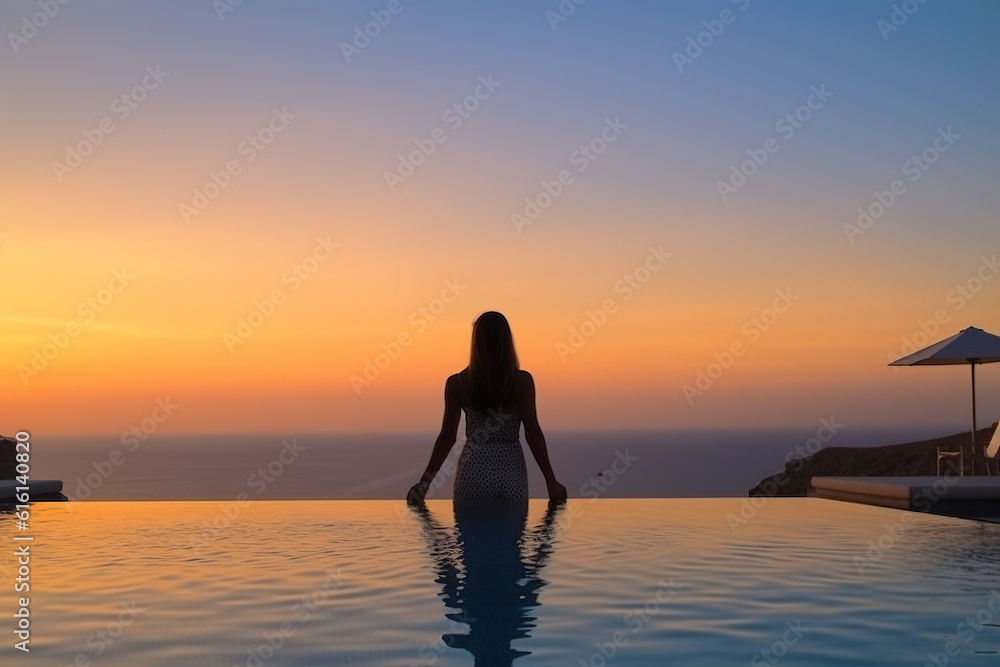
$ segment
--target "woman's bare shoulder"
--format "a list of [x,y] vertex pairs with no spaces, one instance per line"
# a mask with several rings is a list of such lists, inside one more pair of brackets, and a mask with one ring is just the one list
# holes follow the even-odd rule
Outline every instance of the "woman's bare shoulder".
[[455,393],[459,397],[464,397],[466,392],[465,392],[467,369],[461,371],[453,374],[448,377],[446,381],[446,391]]
[[518,372],[518,381],[522,387],[530,387],[534,385],[533,377],[527,370],[520,369]]

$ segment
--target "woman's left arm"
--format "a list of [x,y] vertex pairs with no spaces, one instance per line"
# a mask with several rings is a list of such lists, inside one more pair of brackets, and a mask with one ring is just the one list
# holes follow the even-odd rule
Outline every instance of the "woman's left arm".
[[442,426],[433,448],[429,462],[419,482],[410,489],[407,495],[407,502],[411,504],[418,504],[422,503],[431,484],[456,441],[457,430],[461,413],[461,407],[457,377],[453,375],[446,380],[445,391],[445,407]]
[[564,486],[557,481],[549,460],[546,442],[538,422],[534,384],[533,379],[529,373],[521,370],[521,386],[519,392],[519,408],[527,443],[545,479],[551,501],[560,502],[567,500],[567,492]]

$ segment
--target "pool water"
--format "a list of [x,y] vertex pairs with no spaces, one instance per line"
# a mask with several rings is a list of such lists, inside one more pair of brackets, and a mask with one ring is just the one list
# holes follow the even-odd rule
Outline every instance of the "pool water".
[[[431,501],[423,513],[395,501],[113,502],[35,503],[27,532],[16,531],[13,514],[0,514],[4,547],[0,555],[0,609],[3,664],[135,666],[184,665],[563,665],[995,665],[1000,647],[1000,525],[808,498],[771,499],[750,511],[747,499],[576,499],[553,511],[536,499],[526,511],[455,517],[449,501]],[[14,535],[31,536],[31,653],[14,650],[15,577]]]

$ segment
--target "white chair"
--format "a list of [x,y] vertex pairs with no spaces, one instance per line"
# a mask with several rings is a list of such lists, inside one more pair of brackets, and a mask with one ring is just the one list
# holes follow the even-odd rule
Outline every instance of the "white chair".
[[957,471],[959,476],[964,475],[964,451],[961,445],[937,445],[937,475],[939,478],[942,474],[942,460],[953,459],[958,459],[958,467]]
[[997,455],[1000,453],[1000,427],[996,427],[989,444],[986,449],[985,455],[979,454],[974,452],[970,454],[973,464],[973,470],[977,461],[984,463],[986,466],[986,475],[992,475],[991,469],[996,467],[998,476],[1000,473],[1000,456]]

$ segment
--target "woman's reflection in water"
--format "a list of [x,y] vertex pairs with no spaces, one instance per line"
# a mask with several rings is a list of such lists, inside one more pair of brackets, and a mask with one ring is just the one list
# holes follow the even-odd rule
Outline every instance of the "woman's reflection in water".
[[528,506],[520,504],[468,508],[454,507],[455,525],[453,530],[442,526],[424,505],[413,509],[423,518],[424,533],[434,558],[443,601],[453,611],[446,614],[447,619],[470,626],[467,634],[447,633],[441,638],[447,646],[464,649],[471,653],[478,667],[510,666],[515,658],[531,653],[511,648],[511,641],[527,637],[536,620],[531,608],[540,606],[539,593],[547,582],[539,575],[552,551],[557,517],[565,504],[550,502],[542,520],[535,528],[526,531]]

